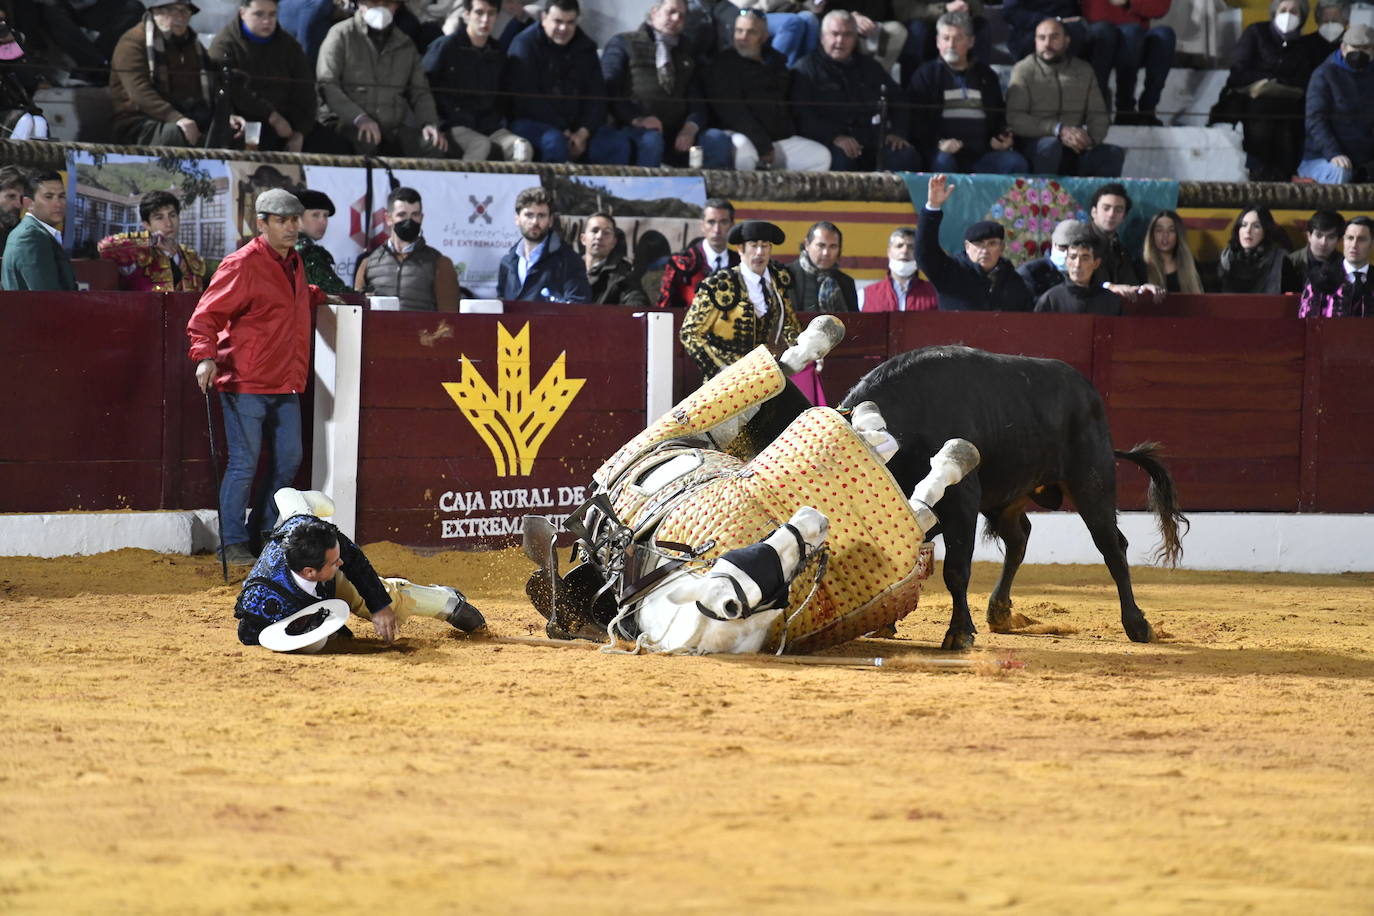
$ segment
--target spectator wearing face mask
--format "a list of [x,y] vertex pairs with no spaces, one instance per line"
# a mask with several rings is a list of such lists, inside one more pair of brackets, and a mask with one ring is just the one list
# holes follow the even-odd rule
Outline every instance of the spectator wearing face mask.
[[399,297],[401,310],[458,312],[458,280],[452,261],[427,244],[420,233],[424,214],[420,194],[412,188],[399,187],[388,195],[386,221],[390,232],[385,243],[372,251],[358,266],[354,286],[370,295]]
[[1313,13],[1316,31],[1303,39],[1313,46],[1315,59],[1319,63],[1339,50],[1340,40],[1350,23],[1351,9],[1351,0],[1318,0]]
[[1052,233],[1050,246],[1043,257],[1027,261],[1018,267],[1017,271],[1030,291],[1033,299],[1038,300],[1045,292],[1064,281],[1064,272],[1069,240],[1078,229],[1087,225],[1077,220],[1067,219],[1058,223]]
[[1307,133],[1303,159],[1299,164],[1298,175],[1325,184],[1341,184],[1369,178],[1371,162],[1374,158],[1374,108],[1369,103],[1374,96],[1374,69],[1370,66],[1374,48],[1374,29],[1362,24],[1347,29],[1338,52],[1316,68],[1307,87],[1306,104]]
[[323,119],[361,155],[375,154],[443,158],[448,148],[448,140],[439,127],[439,116],[415,43],[393,24],[398,0],[359,0],[357,13],[331,28],[320,50],[315,74],[327,114]]
[[863,299],[860,310],[864,312],[917,311],[935,311],[938,307],[938,296],[933,285],[919,276],[916,259],[916,230],[909,227],[900,227],[891,233],[887,247],[888,267],[885,279],[863,288]]
[[1237,94],[1250,180],[1290,180],[1301,157],[1304,132],[1303,120],[1304,92],[1313,71],[1326,54],[1300,32],[1308,13],[1307,0],[1272,0],[1270,20],[1253,24],[1244,31],[1235,50],[1227,87]]

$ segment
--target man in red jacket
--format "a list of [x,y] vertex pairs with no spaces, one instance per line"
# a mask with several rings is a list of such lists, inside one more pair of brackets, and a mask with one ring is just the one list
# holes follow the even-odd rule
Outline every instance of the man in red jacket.
[[[254,562],[253,543],[272,530],[277,520],[273,494],[293,481],[302,457],[301,425],[298,395],[305,388],[310,356],[313,308],[327,300],[322,290],[306,282],[303,262],[295,249],[303,207],[297,198],[281,188],[260,193],[255,204],[259,236],[222,261],[188,323],[189,357],[196,362],[195,377],[200,388],[208,393],[212,384],[220,393],[229,456],[219,495],[223,529],[222,553],[230,563],[246,565]],[[252,485],[264,440],[268,449],[268,475],[247,519]]]
[[[1176,40],[1175,32],[1168,26],[1150,26],[1150,21],[1168,15],[1171,0],[1082,0],[1083,17],[1090,23],[1104,23],[1114,25],[1119,39],[1115,55],[1116,91],[1116,124],[1162,126],[1155,112],[1168,74],[1173,62]],[[1145,71],[1145,82],[1137,104],[1135,92],[1138,72],[1143,64]]]

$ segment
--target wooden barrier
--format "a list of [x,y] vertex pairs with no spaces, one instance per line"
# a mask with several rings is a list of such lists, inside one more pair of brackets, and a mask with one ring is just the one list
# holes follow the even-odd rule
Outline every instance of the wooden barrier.
[[[1374,512],[1374,322],[1342,319],[1063,316],[1059,315],[938,313],[847,315],[848,337],[825,362],[824,382],[832,404],[862,375],[889,355],[922,345],[950,343],[1063,359],[1083,372],[1103,394],[1118,448],[1160,439],[1189,511]],[[573,508],[596,465],[645,425],[646,319],[626,309],[510,303],[504,316],[363,312],[357,419],[357,537],[423,546],[465,547],[514,543],[515,521],[525,513],[564,515]],[[196,296],[96,292],[82,294],[0,293],[0,378],[7,392],[0,415],[9,434],[0,446],[0,512],[201,508],[213,505],[202,398],[192,382],[184,329]],[[1273,315],[1290,297],[1202,297],[1194,311]],[[1121,464],[1122,508],[1142,508],[1146,482],[1143,473]],[[675,397],[697,384],[697,372],[678,347],[673,358]],[[561,358],[563,370],[550,399],[537,400],[540,382]],[[1170,297],[1171,308],[1188,311],[1188,297]],[[491,392],[486,403],[469,399],[485,385]],[[309,484],[308,455],[298,484]],[[489,425],[485,438],[471,418]]]

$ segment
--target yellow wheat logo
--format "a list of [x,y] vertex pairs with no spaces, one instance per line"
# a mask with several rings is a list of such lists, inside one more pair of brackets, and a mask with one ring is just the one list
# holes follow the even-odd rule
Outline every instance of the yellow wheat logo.
[[498,322],[498,393],[494,391],[463,353],[460,359],[460,381],[442,383],[445,390],[472,424],[492,453],[499,476],[528,476],[540,448],[587,380],[566,378],[565,352],[560,354],[534,389],[530,389],[529,323],[513,336]]

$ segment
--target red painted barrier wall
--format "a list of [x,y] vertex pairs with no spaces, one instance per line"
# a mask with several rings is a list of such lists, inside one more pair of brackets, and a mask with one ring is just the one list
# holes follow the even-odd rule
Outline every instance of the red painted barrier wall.
[[[823,379],[833,404],[855,380],[888,355],[925,344],[954,343],[1065,360],[1087,375],[1104,395],[1118,447],[1153,438],[1162,441],[1188,510],[1374,512],[1374,321],[1154,316],[1127,318],[937,313],[847,316],[848,337],[826,361]],[[501,521],[531,511],[564,515],[598,463],[644,425],[644,322],[623,309],[511,303],[503,316],[366,313],[364,323],[358,536],[435,547],[490,543]],[[0,443],[0,512],[212,507],[203,401],[192,382],[183,328],[195,301],[194,294],[0,293],[0,421],[8,433]],[[530,475],[498,476],[493,453],[442,384],[459,381],[462,355],[496,393],[503,373],[498,327],[515,336],[529,323],[528,373],[534,385],[563,353],[567,378],[585,380],[538,449]],[[1285,313],[1292,297],[1196,297],[1198,312]],[[1141,508],[1146,480],[1134,467],[1122,464],[1122,508]],[[676,397],[697,384],[697,372],[678,347],[674,361]],[[1182,310],[1189,296],[1165,300]]]

